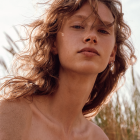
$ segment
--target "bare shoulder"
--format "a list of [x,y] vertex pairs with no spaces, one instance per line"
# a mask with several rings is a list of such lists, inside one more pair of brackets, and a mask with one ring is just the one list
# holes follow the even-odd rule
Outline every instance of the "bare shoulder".
[[105,134],[101,128],[92,122],[90,122],[91,134],[91,138],[92,136],[93,140],[109,140],[109,139],[106,134]]
[[31,119],[31,110],[28,103],[27,103],[25,99],[17,99],[19,100],[12,101],[0,100],[0,140],[10,140],[8,139],[15,140],[22,140],[22,138],[26,130],[27,129]]

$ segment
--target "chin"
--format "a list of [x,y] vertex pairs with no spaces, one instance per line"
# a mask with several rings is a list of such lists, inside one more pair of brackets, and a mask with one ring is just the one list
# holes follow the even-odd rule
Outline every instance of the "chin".
[[94,63],[90,64],[85,63],[87,64],[83,63],[85,64],[81,64],[70,66],[63,66],[62,68],[64,73],[65,69],[67,71],[68,69],[69,72],[73,72],[79,74],[90,75],[88,74],[94,75],[92,74],[97,75],[103,71],[104,71],[105,68],[100,66],[101,65],[94,65],[92,64]]

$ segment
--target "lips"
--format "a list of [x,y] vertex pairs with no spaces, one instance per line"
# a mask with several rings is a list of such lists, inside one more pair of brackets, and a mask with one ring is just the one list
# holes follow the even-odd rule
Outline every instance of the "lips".
[[81,53],[85,52],[86,54],[86,52],[89,53],[87,52],[92,53],[99,55],[98,51],[97,50],[93,48],[86,47],[82,49],[77,53]]

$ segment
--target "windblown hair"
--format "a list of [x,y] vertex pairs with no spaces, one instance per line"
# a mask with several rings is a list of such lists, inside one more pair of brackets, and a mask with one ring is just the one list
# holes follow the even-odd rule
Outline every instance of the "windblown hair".
[[96,81],[94,85],[91,93],[87,102],[83,108],[83,114],[85,115],[89,114],[93,112],[94,116],[98,112],[101,106],[107,101],[110,96],[117,88],[118,83],[120,79],[124,77],[125,72],[130,65],[132,65],[136,58],[134,54],[134,48],[130,41],[128,40],[131,34],[131,30],[128,25],[124,22],[121,3],[117,0],[54,0],[41,17],[32,23],[28,25],[30,30],[28,38],[29,44],[26,48],[28,48],[21,53],[16,55],[15,63],[13,65],[13,77],[5,81],[1,86],[0,90],[4,91],[3,92],[2,97],[8,100],[11,100],[32,95],[47,95],[52,94],[56,91],[58,87],[59,73],[59,67],[60,65],[58,55],[54,55],[51,50],[52,47],[54,47],[54,42],[56,38],[56,34],[60,29],[64,18],[72,15],[79,9],[80,9],[83,4],[88,1],[92,8],[94,13],[100,18],[96,10],[97,8],[93,6],[93,2],[95,2],[95,5],[99,5],[96,3],[99,1],[105,4],[111,11],[114,18],[115,32],[116,41],[117,49],[115,61],[113,65],[108,65],[104,71],[98,74]]

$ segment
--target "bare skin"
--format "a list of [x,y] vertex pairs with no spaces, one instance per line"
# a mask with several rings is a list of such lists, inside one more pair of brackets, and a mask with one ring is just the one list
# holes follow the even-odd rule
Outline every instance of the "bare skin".
[[[13,102],[1,101],[0,104],[1,111],[0,112],[0,125],[1,123],[0,130],[0,140],[51,140],[108,140],[107,136],[104,133],[99,127],[85,119],[83,119],[83,121],[79,127],[73,129],[73,131],[69,132],[69,133],[64,130],[62,124],[53,119],[53,117],[48,115],[45,115],[42,113],[43,109],[39,109],[34,102],[30,103],[27,99],[21,99]],[[40,100],[42,103],[43,98],[41,97],[34,97],[34,101],[38,104],[40,104]]]
[[[108,140],[107,136],[104,133],[99,127],[89,121],[83,116],[82,111],[83,107],[87,101],[99,72],[103,71],[106,67],[115,57],[115,47],[114,26],[110,27],[107,31],[105,29],[96,27],[92,29],[90,28],[95,20],[95,15],[93,14],[82,28],[75,28],[75,24],[79,24],[80,23],[79,19],[74,20],[73,18],[65,21],[64,24],[58,33],[54,48],[53,49],[54,54],[58,54],[60,61],[59,82],[59,86],[57,91],[53,94],[49,96],[33,96],[32,103],[26,99],[20,99],[16,101],[12,102],[2,101],[0,103],[0,140]],[[98,12],[101,18],[111,23],[114,21],[113,17],[111,13],[107,7],[103,4],[99,2],[98,7]],[[92,11],[89,4],[87,3],[74,14],[83,14],[87,16],[91,14]],[[94,47],[98,52],[98,54],[90,54],[89,52],[83,53],[78,52],[85,47]],[[98,19],[95,25],[99,23]]]

